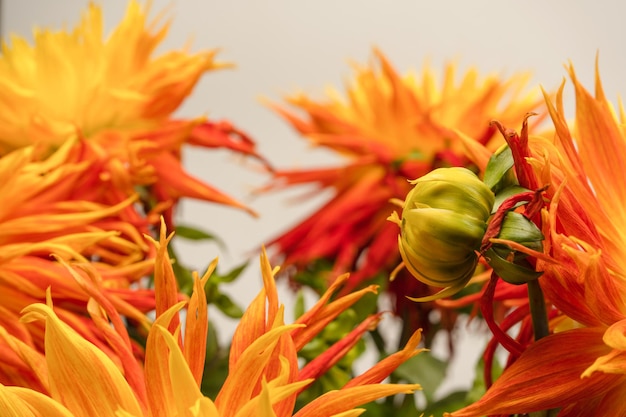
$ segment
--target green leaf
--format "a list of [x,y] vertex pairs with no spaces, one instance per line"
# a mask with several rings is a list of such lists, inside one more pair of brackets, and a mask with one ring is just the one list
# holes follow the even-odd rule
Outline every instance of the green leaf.
[[297,292],[294,308],[294,321],[296,320],[304,314],[306,310],[304,294],[302,290],[301,290]]
[[212,304],[213,304],[223,313],[229,317],[234,318],[241,318],[243,314],[243,310],[230,299],[227,295],[222,293],[218,293],[216,297],[212,300]]
[[228,368],[229,350],[219,346],[216,332],[213,325],[209,323],[207,338],[206,358],[204,367],[203,378],[201,382],[201,392],[206,396],[215,399],[228,375]]
[[467,397],[468,393],[465,391],[455,391],[442,398],[435,402],[429,404],[423,412],[425,416],[440,416],[447,412],[452,412],[460,409],[468,405]]
[[237,279],[249,264],[249,261],[247,261],[235,267],[226,273],[227,274],[222,275],[216,272],[214,272],[209,281],[213,281],[213,283],[230,283]]
[[414,384],[420,384],[429,404],[433,399],[433,395],[445,378],[448,363],[434,357],[433,355],[423,352],[411,358],[402,364],[394,371],[393,375],[401,380]]
[[218,236],[194,227],[179,224],[175,228],[175,236],[176,236],[190,240],[198,241],[205,240],[212,240],[216,242],[222,249],[225,248],[225,244]]

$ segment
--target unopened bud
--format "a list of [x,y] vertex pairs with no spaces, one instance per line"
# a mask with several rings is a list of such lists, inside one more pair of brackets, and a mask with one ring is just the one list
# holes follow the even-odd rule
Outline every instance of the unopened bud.
[[477,251],[480,247],[494,202],[494,196],[490,189],[472,172],[466,168],[454,167],[437,169],[416,180],[410,182],[416,186],[408,193],[404,203],[401,220],[394,212],[390,219],[400,224],[399,249],[406,268],[420,281],[432,286],[445,287],[442,291],[432,296],[415,299],[417,301],[427,301],[452,295],[462,289],[473,275],[478,261]]

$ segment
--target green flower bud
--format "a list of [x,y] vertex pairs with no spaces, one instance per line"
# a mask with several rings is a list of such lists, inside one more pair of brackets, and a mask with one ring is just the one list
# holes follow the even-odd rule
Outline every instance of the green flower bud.
[[391,220],[398,222],[402,230],[399,239],[399,249],[406,268],[420,281],[432,286],[445,287],[442,291],[432,296],[415,299],[417,301],[427,301],[452,295],[462,289],[473,275],[478,261],[477,251],[480,247],[495,198],[491,190],[472,172],[466,168],[454,167],[437,169],[416,180],[410,182],[416,186],[408,193],[404,204],[401,221],[397,215],[392,215]]

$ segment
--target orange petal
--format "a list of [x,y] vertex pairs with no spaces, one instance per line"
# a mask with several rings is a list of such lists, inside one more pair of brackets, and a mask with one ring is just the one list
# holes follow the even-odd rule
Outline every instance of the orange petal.
[[375,384],[376,385],[356,386],[335,391],[331,391],[324,394],[312,401],[296,413],[293,417],[319,417],[332,416],[352,409],[358,406],[375,400],[384,397],[402,393],[411,393],[422,388],[417,384],[385,384],[381,385]]
[[513,414],[560,408],[579,401],[583,403],[603,395],[625,381],[623,376],[595,373],[587,378],[581,378],[584,371],[598,357],[607,353],[609,349],[602,341],[603,328],[580,328],[548,336],[531,345],[512,366],[507,369],[481,399],[473,404],[448,415],[452,417],[476,417],[486,415]]

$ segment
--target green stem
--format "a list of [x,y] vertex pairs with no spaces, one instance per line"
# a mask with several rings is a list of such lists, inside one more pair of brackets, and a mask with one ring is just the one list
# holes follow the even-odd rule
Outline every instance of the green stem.
[[529,299],[530,310],[535,338],[536,341],[548,335],[549,331],[545,301],[541,287],[538,279],[527,282],[528,295]]
[[[538,279],[527,282],[528,293],[530,310],[535,338],[536,341],[549,335],[549,330],[546,306],[544,296]],[[530,417],[555,417],[559,410],[553,409],[534,412],[529,414]]]

